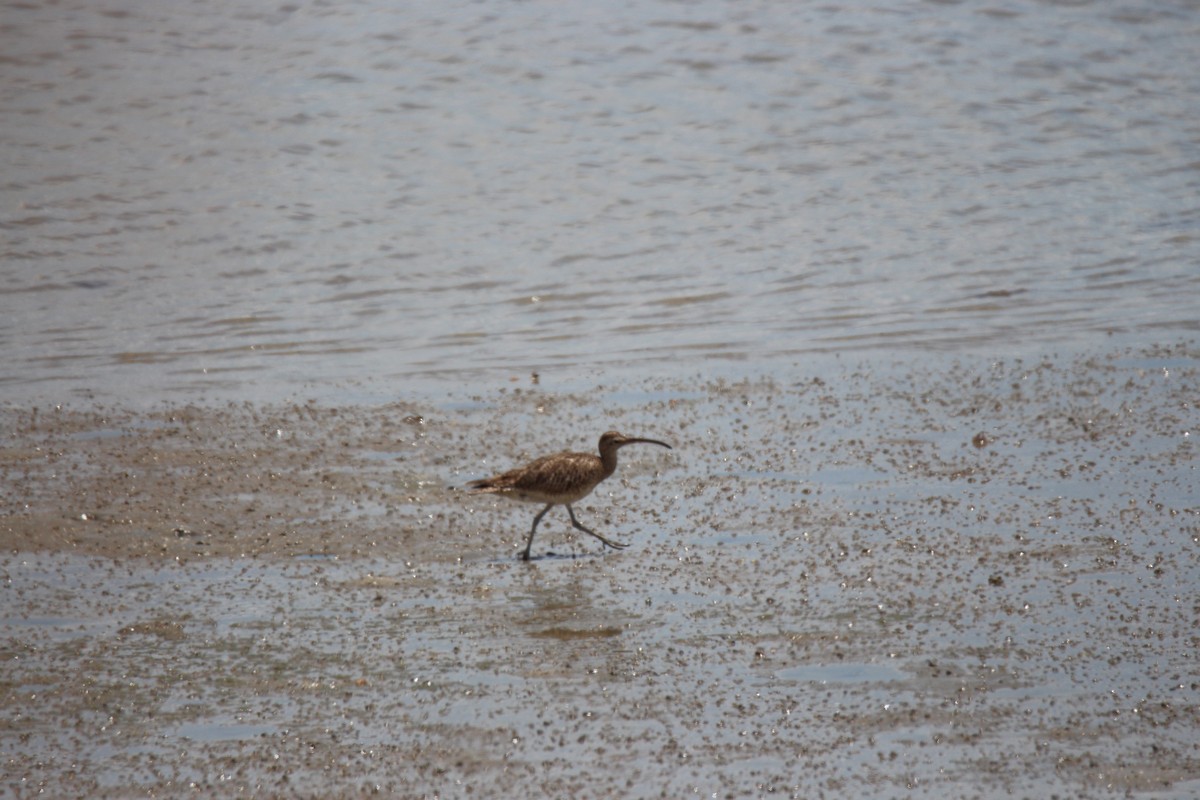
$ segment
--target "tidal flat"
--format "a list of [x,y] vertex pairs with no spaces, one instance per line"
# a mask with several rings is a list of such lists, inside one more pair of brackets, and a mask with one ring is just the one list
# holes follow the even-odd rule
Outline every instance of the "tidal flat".
[[[1200,790],[1200,501],[1197,459],[1198,352],[1180,346],[1019,361],[908,362],[732,381],[672,379],[570,392],[515,374],[509,385],[434,402],[336,406],[322,403],[167,405],[149,410],[98,406],[1,407],[0,638],[4,796],[117,797],[685,797],[1194,797]],[[617,553],[574,531],[561,507],[544,517],[529,564],[517,559],[537,507],[460,491],[465,482],[559,449],[591,450],[605,429],[668,440],[675,450],[624,449],[617,473],[575,508],[583,523],[632,546]]]

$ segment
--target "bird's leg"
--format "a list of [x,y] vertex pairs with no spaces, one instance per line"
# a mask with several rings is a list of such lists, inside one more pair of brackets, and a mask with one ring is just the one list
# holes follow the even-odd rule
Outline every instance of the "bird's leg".
[[524,552],[521,558],[525,561],[529,561],[531,548],[537,526],[544,515],[552,508],[553,504],[548,504],[538,513],[534,519]]
[[566,503],[566,507],[569,513],[573,527],[590,535],[598,539],[606,545],[615,549],[622,549],[629,545],[612,541],[580,524],[576,518],[570,505]]

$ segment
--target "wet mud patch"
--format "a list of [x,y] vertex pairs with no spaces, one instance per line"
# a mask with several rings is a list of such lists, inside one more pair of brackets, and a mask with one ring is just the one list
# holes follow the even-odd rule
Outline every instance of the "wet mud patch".
[[[580,395],[513,386],[446,403],[334,408],[311,405],[171,408],[148,414],[118,409],[1,409],[1,643],[5,793],[57,795],[510,796],[1101,796],[1192,797],[1200,783],[1200,678],[1194,657],[1200,644],[1200,512],[1193,424],[1200,389],[1195,352],[1177,348],[1033,363],[860,366],[837,375],[620,387]],[[516,559],[536,507],[465,495],[454,487],[557,447],[588,449],[607,428],[669,440],[673,452],[623,452],[619,472],[575,508],[582,522],[633,546],[608,553],[556,513],[542,521],[531,564]]]

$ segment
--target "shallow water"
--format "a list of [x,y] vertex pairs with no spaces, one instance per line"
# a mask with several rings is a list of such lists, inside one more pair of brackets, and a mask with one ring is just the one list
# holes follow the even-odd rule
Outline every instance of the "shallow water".
[[[2,794],[73,796],[400,796],[1193,797],[1200,780],[1196,586],[1200,581],[1196,438],[1200,272],[1195,50],[1200,14],[1186,5],[896,3],[890,6],[676,3],[378,5],[98,4],[10,4],[0,24],[0,346],[0,594]],[[577,508],[586,523],[633,546],[616,554],[574,537],[560,509],[545,518],[529,565],[516,561],[532,512],[493,498],[465,498],[451,487],[555,448],[587,449],[610,427],[672,441],[673,452],[623,451],[620,472]]]
[[439,3],[436,12],[370,3],[270,8],[235,2],[150,6],[73,3],[12,5],[5,10],[0,91],[2,255],[0,392],[12,402],[306,399],[382,401],[529,376],[574,388],[653,375],[779,373],[832,351],[874,358],[897,352],[1020,355],[1081,348],[1103,336],[1123,345],[1195,340],[1200,276],[1196,107],[1200,80],[1191,66],[1200,14],[1179,4],[1032,4],[1002,9],[969,4],[908,2],[873,8],[842,4],[594,3],[576,8]]

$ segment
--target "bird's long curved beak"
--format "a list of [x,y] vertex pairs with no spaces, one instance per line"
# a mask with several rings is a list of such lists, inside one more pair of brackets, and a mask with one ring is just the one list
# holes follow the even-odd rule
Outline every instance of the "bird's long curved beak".
[[647,438],[629,437],[625,437],[621,443],[622,446],[633,443],[645,443],[652,444],[664,447],[668,449],[674,449],[668,444],[661,441]]

